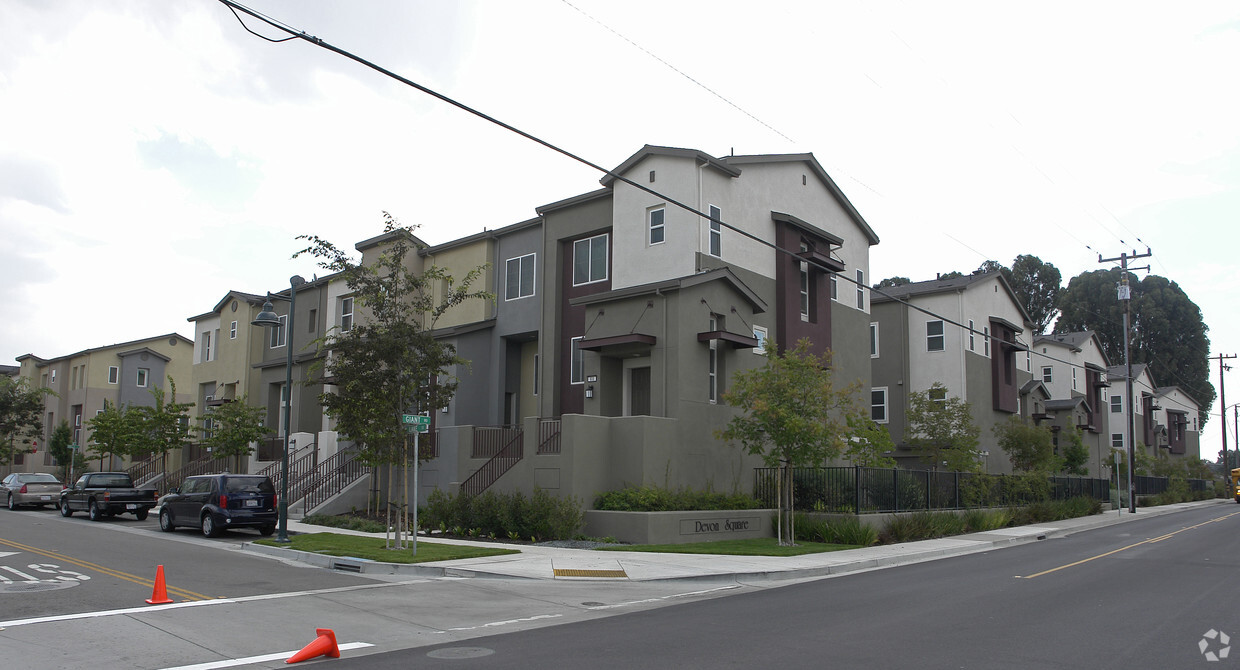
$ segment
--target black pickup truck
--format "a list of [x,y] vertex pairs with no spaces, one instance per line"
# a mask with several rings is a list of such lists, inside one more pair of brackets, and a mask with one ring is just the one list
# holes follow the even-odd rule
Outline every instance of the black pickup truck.
[[157,498],[155,489],[135,489],[130,474],[123,472],[84,473],[71,487],[61,492],[59,503],[59,508],[62,516],[69,517],[76,511],[85,511],[90,519],[97,521],[107,516],[132,512],[138,520],[146,519],[151,509],[156,505]]

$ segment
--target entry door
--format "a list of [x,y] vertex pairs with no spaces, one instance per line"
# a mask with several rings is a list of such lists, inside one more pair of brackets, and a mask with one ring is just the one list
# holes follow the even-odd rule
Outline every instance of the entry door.
[[651,367],[636,367],[630,369],[630,415],[650,415],[651,403]]

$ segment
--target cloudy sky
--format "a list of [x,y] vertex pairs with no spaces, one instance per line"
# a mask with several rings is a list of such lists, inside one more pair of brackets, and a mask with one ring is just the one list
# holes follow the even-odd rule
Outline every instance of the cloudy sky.
[[[535,0],[500,2],[249,0],[247,6],[610,168],[647,143],[695,148],[714,155],[812,151],[883,240],[872,252],[872,278],[900,275],[919,280],[1028,252],[1056,265],[1066,278],[1103,267],[1097,259],[1152,248],[1152,272],[1176,281],[1203,310],[1214,353],[1240,353],[1240,315],[1233,306],[1240,232],[1240,3],[1056,2],[1047,3],[831,1],[792,2]],[[379,232],[386,209],[432,244],[528,219],[539,205],[597,188],[600,174],[301,39],[278,44],[251,35],[224,5],[210,0],[9,0],[0,5],[0,262],[0,362],[28,352],[47,357],[172,331],[193,335],[187,317],[209,311],[228,289],[259,293],[286,287],[289,275],[315,273],[312,262],[291,259],[298,234],[318,234],[346,247]],[[1203,435],[1202,455],[1217,452],[1217,421]],[[251,29],[274,39],[285,35],[245,17]]]

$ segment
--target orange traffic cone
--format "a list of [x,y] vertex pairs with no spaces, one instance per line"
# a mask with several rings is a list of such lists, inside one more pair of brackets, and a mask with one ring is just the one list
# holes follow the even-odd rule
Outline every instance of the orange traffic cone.
[[289,663],[295,663],[321,656],[325,656],[333,658],[339,658],[340,654],[334,632],[330,629],[316,629],[317,638],[284,662]]
[[157,570],[152,597],[144,602],[150,604],[168,604],[174,602],[167,595],[163,565],[158,565]]

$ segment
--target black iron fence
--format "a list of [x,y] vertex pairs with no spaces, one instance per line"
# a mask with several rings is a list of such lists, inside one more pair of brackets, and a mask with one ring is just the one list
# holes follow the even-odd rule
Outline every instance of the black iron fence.
[[[1171,479],[1164,477],[1133,475],[1132,488],[1138,496],[1145,495],[1155,495],[1167,492],[1170,486]],[[1187,483],[1190,491],[1199,492],[1212,490],[1213,486],[1212,480],[1198,479],[1187,479]]]
[[[951,509],[1027,504],[1042,499],[1064,499],[1076,496],[1086,496],[1105,501],[1110,499],[1109,480],[1073,477],[1051,477],[1046,483],[1019,476],[859,467],[793,468],[793,508],[798,511],[836,513],[867,513]],[[766,506],[776,507],[778,480],[778,468],[756,468],[753,495]]]

